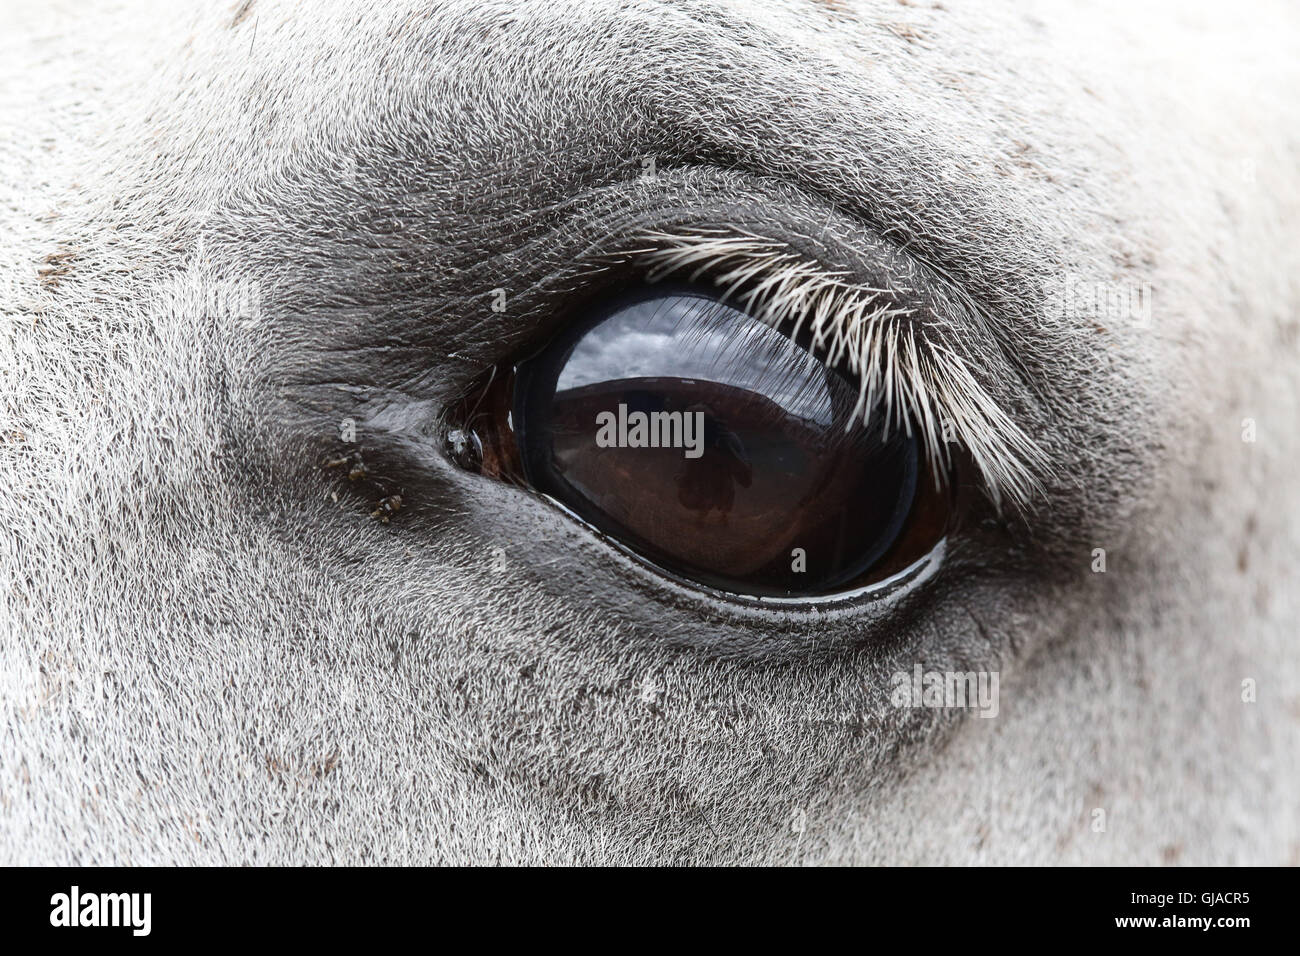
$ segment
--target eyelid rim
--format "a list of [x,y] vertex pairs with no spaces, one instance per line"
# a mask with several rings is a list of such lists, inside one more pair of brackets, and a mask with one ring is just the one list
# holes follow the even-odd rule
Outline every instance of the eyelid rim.
[[943,566],[949,546],[949,537],[946,533],[923,555],[883,579],[845,590],[825,594],[788,596],[770,595],[751,595],[725,590],[678,575],[636,552],[612,536],[601,531],[556,498],[540,492],[534,492],[541,500],[584,528],[631,564],[663,581],[682,594],[734,607],[818,616],[839,608],[854,608],[869,604],[878,609],[885,602],[903,597],[933,578]]

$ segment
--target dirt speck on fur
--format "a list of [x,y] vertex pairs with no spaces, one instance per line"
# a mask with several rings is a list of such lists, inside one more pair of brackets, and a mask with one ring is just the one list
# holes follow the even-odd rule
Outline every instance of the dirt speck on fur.
[[235,29],[248,18],[252,11],[254,4],[254,0],[244,0],[234,9],[233,18],[230,24],[230,29]]

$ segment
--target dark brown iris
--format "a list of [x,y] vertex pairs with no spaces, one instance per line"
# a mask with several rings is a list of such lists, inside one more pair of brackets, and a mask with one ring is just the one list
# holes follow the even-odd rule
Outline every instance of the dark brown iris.
[[823,594],[853,586],[891,550],[914,509],[922,470],[916,441],[899,431],[886,438],[876,423],[852,415],[858,399],[857,387],[792,340],[740,310],[698,290],[650,288],[616,302],[556,339],[543,352],[518,366],[511,409],[526,480],[605,533],[675,575],[734,593],[773,596]]

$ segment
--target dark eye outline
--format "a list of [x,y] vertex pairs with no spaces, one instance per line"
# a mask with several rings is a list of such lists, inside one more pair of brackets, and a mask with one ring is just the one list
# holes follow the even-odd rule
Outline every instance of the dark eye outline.
[[[960,447],[951,450],[946,462],[933,462],[933,490],[922,507],[914,507],[899,538],[859,581],[834,592],[793,596],[755,595],[723,590],[677,574],[594,526],[562,501],[531,487],[515,455],[492,438],[481,444],[472,427],[485,415],[504,415],[508,420],[513,411],[513,373],[518,357],[493,367],[485,379],[475,383],[448,417],[449,434],[458,436],[448,454],[456,463],[523,487],[607,544],[660,577],[720,601],[745,605],[815,607],[846,604],[882,597],[911,582],[932,576],[940,567],[951,535],[955,532],[978,483],[968,479],[971,463]],[[811,330],[805,327],[794,332],[803,336],[807,350],[816,354],[820,344]],[[655,282],[664,277],[665,269],[654,275],[642,271],[642,281]],[[697,269],[691,279],[709,281],[709,269]],[[900,414],[894,427],[917,428]],[[725,297],[734,302],[738,288],[734,282]],[[914,546],[921,528],[927,547]],[[592,297],[611,294],[609,287],[588,294]],[[528,355],[545,346],[544,342],[526,351]],[[924,478],[920,484],[928,488],[932,483]]]
[[[792,586],[797,579],[778,571],[786,581],[786,587],[751,579],[748,586],[738,577],[733,588],[720,581],[729,576],[698,564],[693,572],[681,569],[684,559],[653,543],[574,487],[564,476],[551,468],[549,457],[529,436],[529,404],[549,392],[574,346],[610,312],[608,308],[573,323],[538,353],[515,366],[512,430],[507,435],[499,426],[496,433],[514,441],[522,470],[529,486],[574,514],[587,525],[641,557],[664,574],[685,583],[747,598],[802,600],[826,600],[872,585],[928,553],[945,530],[935,514],[944,511],[952,481],[927,483],[931,470],[920,457],[920,441],[899,429],[874,438],[887,444],[851,445],[860,454],[880,454],[890,447],[909,450],[910,465],[904,465],[906,495],[881,536],[866,534],[856,542],[862,546],[836,571],[810,574],[808,587]],[[650,302],[703,300],[720,304],[715,290],[676,283],[654,283],[627,292],[607,305],[614,309]],[[849,384],[840,371],[819,360],[807,346],[793,343],[822,375]],[[855,425],[863,439],[881,424],[867,416]],[[804,528],[810,536],[828,530],[825,523]],[[785,564],[778,549],[772,556],[776,565]],[[726,311],[739,316],[745,314],[728,303]],[[839,415],[847,413],[852,398],[840,406]],[[847,423],[842,417],[831,427],[841,430]],[[849,453],[842,445],[836,454]]]
[[[469,415],[486,413],[490,405],[477,388],[512,358],[529,354],[563,329],[590,302],[613,293],[628,282],[677,275],[714,282],[732,298],[773,288],[772,280],[795,271],[860,299],[865,290],[900,317],[898,343],[914,346],[904,357],[927,368],[957,370],[943,382],[948,397],[956,396],[955,442],[943,447],[968,466],[953,487],[957,519],[970,532],[947,536],[931,557],[876,585],[823,598],[754,598],[708,589],[695,581],[679,582],[576,518],[560,504],[528,491],[529,496],[567,524],[580,527],[588,542],[575,552],[579,565],[594,549],[617,552],[607,583],[622,582],[664,608],[689,607],[727,629],[733,619],[775,622],[817,621],[824,627],[849,615],[882,622],[896,604],[927,588],[941,561],[959,568],[984,569],[992,559],[979,554],[995,534],[1001,541],[1032,525],[1033,513],[1056,477],[1043,449],[1008,414],[1037,405],[1031,373],[1021,368],[1005,331],[1005,317],[965,292],[939,265],[876,234],[870,227],[846,229],[834,210],[799,220],[785,208],[802,208],[803,198],[781,195],[774,215],[754,214],[745,208],[727,209],[728,226],[717,216],[675,206],[651,232],[610,222],[565,239],[570,254],[564,265],[528,283],[513,300],[514,323],[486,320],[499,342],[466,338],[456,347],[478,367],[457,376],[453,396],[442,401],[437,423],[444,437]],[[909,416],[906,404],[895,403],[896,423],[924,429],[930,441],[937,442],[940,406],[926,407],[924,416]],[[520,476],[500,472],[496,476],[527,490]],[[543,554],[564,547],[557,541],[537,542]],[[691,254],[665,268],[665,258],[685,251]],[[493,449],[483,448],[483,464],[490,472]],[[459,446],[477,458],[471,442]],[[487,313],[487,291],[480,305]]]

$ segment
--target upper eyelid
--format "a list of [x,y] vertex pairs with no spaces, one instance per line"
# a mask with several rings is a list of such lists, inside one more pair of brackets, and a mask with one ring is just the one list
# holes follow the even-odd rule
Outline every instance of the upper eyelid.
[[635,254],[652,279],[686,271],[695,279],[706,276],[748,311],[770,324],[808,328],[827,363],[842,362],[860,381],[859,412],[883,402],[887,426],[916,429],[937,472],[950,458],[947,445],[950,437],[964,447],[982,477],[995,507],[1006,501],[1022,511],[1031,509],[1051,468],[1046,454],[979,383],[960,354],[929,333],[912,316],[925,308],[910,283],[859,284],[843,270],[832,269],[809,259],[783,242],[742,230],[651,232],[644,237],[651,245]]
[[[1008,319],[988,321],[954,281],[935,282],[930,274],[944,275],[914,248],[903,249],[866,221],[781,178],[707,164],[662,165],[651,182],[630,174],[574,191],[539,228],[494,233],[495,243],[488,250],[467,242],[438,244],[426,258],[424,234],[417,230],[401,244],[379,244],[360,284],[304,284],[295,298],[285,301],[286,312],[305,321],[342,293],[356,309],[380,308],[395,317],[370,326],[409,348],[409,360],[388,349],[376,376],[368,365],[363,373],[375,383],[447,405],[454,402],[488,368],[539,347],[588,302],[644,269],[647,255],[660,245],[644,241],[648,233],[678,234],[707,230],[786,243],[789,252],[825,278],[843,269],[840,279],[858,292],[881,290],[942,305],[928,310],[948,328],[924,326],[908,363],[942,362],[947,373],[935,383],[962,383],[977,402],[953,417],[953,432],[984,464],[985,485],[991,496],[1026,511],[1047,475],[1040,456],[1001,408],[1035,409],[1043,383],[1020,367]],[[338,327],[342,342],[313,319],[312,336],[329,356],[363,354],[347,325]],[[508,286],[509,308],[498,318],[491,307],[493,289]],[[914,419],[932,435],[941,430],[919,405]],[[424,281],[412,281],[412,262],[417,271],[429,263]],[[416,216],[427,197],[419,193],[409,214]],[[437,358],[441,374],[430,375],[429,354]],[[326,374],[337,375],[331,357]]]

